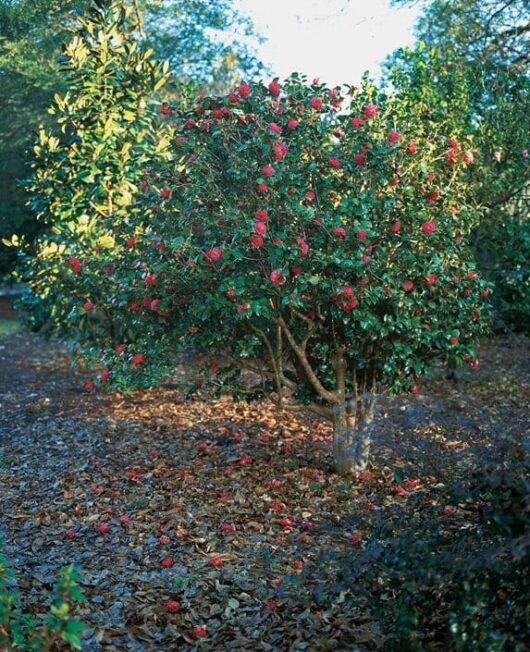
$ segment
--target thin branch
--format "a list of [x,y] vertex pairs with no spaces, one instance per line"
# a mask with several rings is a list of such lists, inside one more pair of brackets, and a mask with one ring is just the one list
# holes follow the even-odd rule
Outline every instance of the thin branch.
[[136,25],[138,29],[140,35],[142,39],[146,40],[146,34],[144,28],[143,21],[140,9],[138,4],[138,0],[131,0],[134,8],[136,19]]

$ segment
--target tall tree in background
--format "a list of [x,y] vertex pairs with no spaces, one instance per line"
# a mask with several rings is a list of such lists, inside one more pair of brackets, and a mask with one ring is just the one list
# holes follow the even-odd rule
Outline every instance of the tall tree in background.
[[[69,41],[77,20],[96,0],[0,0],[0,106],[0,166],[3,172],[0,181],[0,237],[9,237],[13,232],[25,233],[32,238],[39,228],[25,204],[25,195],[18,182],[27,175],[27,169],[24,163],[27,148],[39,124],[45,119],[52,95],[65,91],[58,61],[64,44]],[[235,9],[231,0],[219,0],[213,3],[208,0],[123,0],[124,6],[130,5],[136,20],[138,39],[154,50],[158,59],[169,59],[173,73],[180,81],[191,80],[195,83],[221,90],[237,78],[254,76],[260,67],[248,44],[255,35],[252,23]],[[0,245],[0,275],[9,269],[13,261],[12,252]]]
[[523,66],[530,62],[530,0],[419,0],[393,0],[394,5],[423,5],[424,11],[418,22],[416,30],[418,37],[432,46],[449,49],[451,56],[465,62],[506,68]]
[[[416,27],[419,45],[416,49],[397,51],[386,64],[387,78],[404,100],[416,107],[419,121],[429,130],[429,124],[444,120],[455,135],[464,134],[472,140],[477,150],[476,164],[469,169],[470,185],[483,209],[483,219],[475,234],[475,249],[483,271],[496,284],[495,302],[514,325],[523,326],[530,322],[530,231],[529,227],[530,141],[530,80],[528,65],[530,58],[529,38],[530,34],[529,0],[435,0],[421,3],[426,7]],[[393,0],[396,5],[415,4],[413,0]]]

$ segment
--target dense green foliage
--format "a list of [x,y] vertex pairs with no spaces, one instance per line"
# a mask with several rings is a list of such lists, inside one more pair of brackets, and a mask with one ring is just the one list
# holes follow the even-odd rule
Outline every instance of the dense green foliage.
[[[530,220],[529,188],[530,184],[530,78],[528,73],[529,3],[525,0],[486,0],[455,0],[440,2],[428,2],[416,28],[421,47],[413,51],[397,51],[387,65],[388,79],[418,112],[418,120],[423,122],[427,130],[445,116],[472,138],[477,155],[470,179],[483,210],[482,220],[474,235],[476,256],[483,274],[495,283],[496,290],[492,299],[509,323],[519,328],[527,327],[530,322],[530,250],[527,236]],[[438,107],[433,113],[424,110],[423,105]]]
[[21,650],[25,652],[46,652],[54,648],[56,642],[63,641],[72,649],[81,649],[81,634],[87,627],[72,615],[72,604],[86,600],[78,585],[79,577],[75,568],[71,565],[62,570],[53,592],[52,602],[43,623],[38,622],[34,617],[24,611],[20,596],[14,585],[15,579],[7,564],[6,558],[0,555],[0,647],[6,652]]
[[[26,205],[24,192],[17,181],[27,177],[27,150],[40,124],[48,121],[47,110],[54,93],[65,93],[68,81],[63,76],[61,55],[64,44],[70,40],[78,18],[97,4],[94,0],[0,0],[0,103],[3,108],[0,118],[0,166],[3,172],[0,182],[0,239],[18,233],[32,239],[42,228]],[[168,59],[175,78],[182,82],[226,88],[230,81],[244,74],[252,76],[260,67],[246,43],[249,35],[254,35],[252,24],[236,10],[229,0],[212,3],[206,0],[123,0],[121,4],[132,9],[131,22],[134,29],[134,39],[153,49],[160,60]],[[0,245],[0,275],[9,270],[13,261],[13,251]],[[177,91],[167,86],[169,95]]]
[[[68,92],[63,96],[56,95],[50,112],[56,119],[55,128],[41,128],[34,150],[33,174],[27,186],[33,196],[32,207],[39,218],[51,228],[38,240],[38,252],[31,271],[25,258],[22,263],[38,301],[32,314],[32,325],[39,328],[49,319],[68,331],[77,311],[64,299],[72,290],[74,284],[68,281],[64,289],[58,285],[65,254],[74,261],[88,252],[112,252],[116,246],[114,234],[117,224],[136,218],[141,222],[145,216],[134,202],[142,181],[142,167],[157,157],[164,158],[169,141],[167,130],[157,128],[152,99],[168,80],[168,65],[155,63],[149,51],[142,50],[131,36],[134,27],[132,10],[116,4],[111,10],[95,10],[87,20],[82,21],[79,33],[66,48],[63,73],[70,83]],[[93,278],[91,282],[84,276],[81,292],[86,295],[104,291],[101,278]],[[71,269],[76,274],[77,266],[72,264]]]

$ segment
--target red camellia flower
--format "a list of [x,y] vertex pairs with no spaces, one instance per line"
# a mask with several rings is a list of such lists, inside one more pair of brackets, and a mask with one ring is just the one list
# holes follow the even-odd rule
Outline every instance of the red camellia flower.
[[297,239],[297,243],[299,248],[299,252],[300,256],[305,256],[308,254],[309,250],[309,246],[304,238],[300,237],[298,238]]
[[457,345],[459,341],[457,337],[451,337],[449,341],[451,346],[453,346]]
[[76,272],[77,273],[81,272],[82,268],[82,266],[79,259],[74,257],[73,258],[69,258],[68,263],[68,264],[72,271]]
[[159,195],[160,193],[160,197],[165,200],[169,199],[171,196],[171,190],[167,189],[161,189]]
[[287,529],[292,529],[293,525],[293,520],[287,517],[283,518],[278,520],[278,523],[282,528]]
[[474,163],[474,157],[473,153],[469,150],[466,150],[463,155],[463,161],[465,165],[470,165]]
[[281,90],[281,86],[278,81],[279,80],[275,79],[269,83],[268,88],[269,93],[273,96],[277,96],[280,92]]
[[264,236],[267,232],[267,227],[265,223],[259,221],[254,223],[254,227],[253,227],[256,234],[260,236]]
[[141,365],[146,363],[146,359],[144,355],[141,353],[137,353],[132,356],[131,360],[132,364],[137,365]]
[[161,114],[166,116],[171,114],[172,113],[172,109],[167,105],[166,104],[162,104],[160,107],[160,112]]
[[91,381],[89,380],[84,383],[84,389],[89,392],[93,391],[94,389],[94,383]]
[[107,524],[101,524],[98,528],[98,532],[101,534],[108,534],[110,530],[110,526]]
[[76,537],[76,533],[74,529],[70,529],[66,531],[64,535],[64,538],[68,540],[72,540]]
[[94,304],[90,301],[88,301],[84,303],[83,306],[84,311],[89,312],[94,308]]
[[341,167],[341,162],[338,158],[334,157],[331,157],[327,160],[331,168],[337,169]]
[[272,122],[268,124],[268,129],[274,133],[279,134],[283,133],[282,132],[282,127],[276,123],[274,122]]
[[406,292],[408,292],[412,291],[413,287],[413,282],[410,280],[408,279],[403,282],[403,287]]
[[448,165],[453,166],[458,162],[458,151],[454,149],[452,149],[447,152],[446,156],[446,160],[448,164]]
[[293,130],[297,128],[299,124],[299,121],[293,118],[289,118],[287,121],[287,127],[291,130]]
[[274,155],[276,160],[281,160],[286,156],[288,149],[287,145],[283,143],[274,143],[273,146]]
[[194,639],[203,638],[207,636],[207,631],[205,627],[199,626],[194,626],[191,631],[191,634]]
[[477,369],[479,366],[479,360],[476,359],[471,362],[470,367],[473,369]]
[[323,102],[321,98],[319,97],[313,97],[310,102],[311,106],[314,110],[319,110],[323,107]]
[[103,370],[100,375],[101,382],[104,383],[108,382],[109,378],[109,373],[107,370]]
[[430,205],[434,204],[439,197],[440,195],[440,191],[438,190],[433,190],[427,194],[427,201]]
[[166,603],[165,608],[165,612],[170,614],[177,613],[181,608],[181,603],[177,601],[173,600],[168,600]]
[[303,561],[298,559],[293,561],[293,568],[296,570],[301,570],[303,567]]
[[256,219],[261,222],[266,223],[269,218],[268,211],[264,209],[260,209],[256,210],[255,215]]
[[275,174],[275,170],[270,164],[268,165],[267,165],[262,168],[262,172],[264,176],[269,177],[273,176]]
[[358,300],[355,298],[351,299],[351,300],[344,304],[340,304],[340,307],[343,312],[348,313],[349,313],[359,305]]
[[219,557],[213,557],[209,559],[208,564],[210,566],[218,568],[223,566],[223,559]]
[[437,278],[436,274],[432,273],[426,277],[426,281],[429,286],[431,286],[436,282]]
[[391,143],[395,143],[399,142],[401,138],[401,134],[398,132],[394,130],[393,130],[389,132],[388,137],[388,141]]
[[262,193],[266,192],[269,188],[268,184],[263,182],[257,185],[257,191]]
[[242,83],[237,87],[237,91],[240,97],[244,99],[245,99],[250,96],[251,92],[251,87],[247,84],[246,83]]
[[361,153],[359,154],[354,155],[353,159],[356,164],[356,165],[360,166],[366,164],[366,155]]
[[258,235],[254,234],[249,237],[249,240],[253,248],[260,248],[264,245],[264,241],[262,237]]
[[280,270],[273,270],[270,275],[270,279],[274,286],[281,286],[285,284],[286,283],[286,279],[282,274]]
[[342,287],[342,293],[344,297],[348,298],[352,298],[354,295],[354,291],[352,287],[347,285],[346,285]]
[[228,534],[236,531],[236,526],[230,523],[222,523],[220,527],[221,531]]
[[414,155],[417,151],[417,143],[410,141],[407,145],[406,152],[411,155]]
[[364,120],[360,117],[357,116],[352,118],[351,123],[352,127],[357,129],[362,127],[364,123]]
[[310,190],[306,192],[305,197],[307,200],[308,201],[315,201],[313,200],[317,197],[316,196],[315,192]]
[[169,556],[164,558],[163,558],[160,563],[162,567],[167,568],[171,568],[174,564],[175,563],[173,558]]
[[232,104],[236,104],[239,102],[239,98],[238,97],[234,92],[230,92],[228,95],[229,100]]
[[171,540],[169,536],[167,535],[161,535],[159,539],[159,543],[162,545],[167,545],[169,544]]
[[150,286],[154,286],[157,284],[157,280],[156,276],[149,273],[145,277],[144,281],[146,285]]
[[356,238],[360,240],[366,240],[367,234],[368,233],[364,230],[359,230],[356,234]]
[[119,520],[120,524],[125,525],[129,523],[130,521],[130,517],[127,515],[121,515],[118,520]]
[[431,221],[426,221],[422,224],[421,229],[425,235],[429,235],[433,234],[436,230],[436,225]]
[[205,251],[205,254],[208,259],[213,262],[218,262],[221,258],[222,254],[222,250],[218,247],[214,247],[209,249]]
[[335,227],[332,229],[332,233],[339,238],[341,238],[345,237],[346,233],[346,230],[342,227]]
[[240,458],[239,463],[241,465],[248,465],[252,464],[253,461],[251,455],[247,454],[245,454]]
[[130,237],[126,239],[126,244],[127,248],[131,249],[134,248],[135,244],[136,244],[135,239],[136,238]]
[[364,107],[363,112],[363,116],[368,119],[370,119],[374,118],[377,114],[378,110],[378,106],[373,104],[368,104]]

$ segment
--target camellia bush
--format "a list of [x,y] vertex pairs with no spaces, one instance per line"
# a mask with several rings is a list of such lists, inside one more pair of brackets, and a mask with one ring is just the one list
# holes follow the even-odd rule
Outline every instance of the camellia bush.
[[[239,391],[242,395],[271,397],[280,408],[307,409],[334,421],[336,469],[340,474],[364,468],[368,460],[369,429],[378,395],[418,390],[417,380],[441,357],[455,356],[476,369],[474,342],[485,326],[483,306],[490,290],[478,279],[466,240],[477,219],[477,210],[465,202],[468,167],[473,164],[473,153],[455,136],[448,140],[433,133],[419,141],[399,106],[367,84],[351,98],[346,111],[340,91],[293,76],[282,85],[242,84],[225,98],[201,98],[193,110],[176,110],[166,118],[175,125],[172,165],[154,163],[143,179],[145,212],[136,211],[141,229],[132,220],[116,224],[114,238],[124,249],[118,257],[100,257],[75,270],[67,258],[62,263],[78,287],[89,287],[93,276],[99,277],[98,265],[107,269],[104,294],[97,302],[85,293],[82,318],[88,329],[102,315],[132,335],[121,342],[101,341],[91,351],[104,367],[104,378],[122,386],[149,383],[166,372],[180,350],[193,350],[207,362],[198,386],[205,392]],[[239,375],[245,370],[253,372],[256,384]],[[82,334],[83,325],[74,319],[72,326]]]
[[[419,378],[440,358],[453,358],[476,369],[478,363],[473,344],[486,327],[488,287],[478,277],[467,240],[480,215],[467,186],[476,155],[464,136],[455,131],[449,138],[445,122],[426,134],[417,128],[408,106],[380,92],[367,79],[360,90],[333,88],[293,75],[283,83],[242,83],[224,97],[199,97],[193,105],[163,106],[155,133],[171,131],[171,148],[153,146],[128,163],[135,190],[125,194],[131,201],[101,204],[89,199],[103,188],[103,199],[120,188],[122,157],[113,146],[115,165],[103,176],[91,150],[76,149],[77,176],[54,184],[39,151],[31,188],[35,204],[45,200],[44,210],[66,209],[77,198],[64,228],[56,228],[53,275],[41,273],[42,252],[25,261],[36,307],[54,297],[47,324],[56,332],[72,337],[95,374],[85,387],[87,391],[105,383],[121,388],[151,386],[171,371],[181,351],[191,351],[204,366],[189,395],[213,396],[225,392],[248,398],[270,397],[280,409],[309,410],[333,421],[335,467],[341,475],[364,468],[368,460],[371,422],[379,395],[418,391]],[[67,171],[69,149],[57,144]],[[95,226],[79,239],[79,223]],[[81,105],[78,120],[86,120]]]

